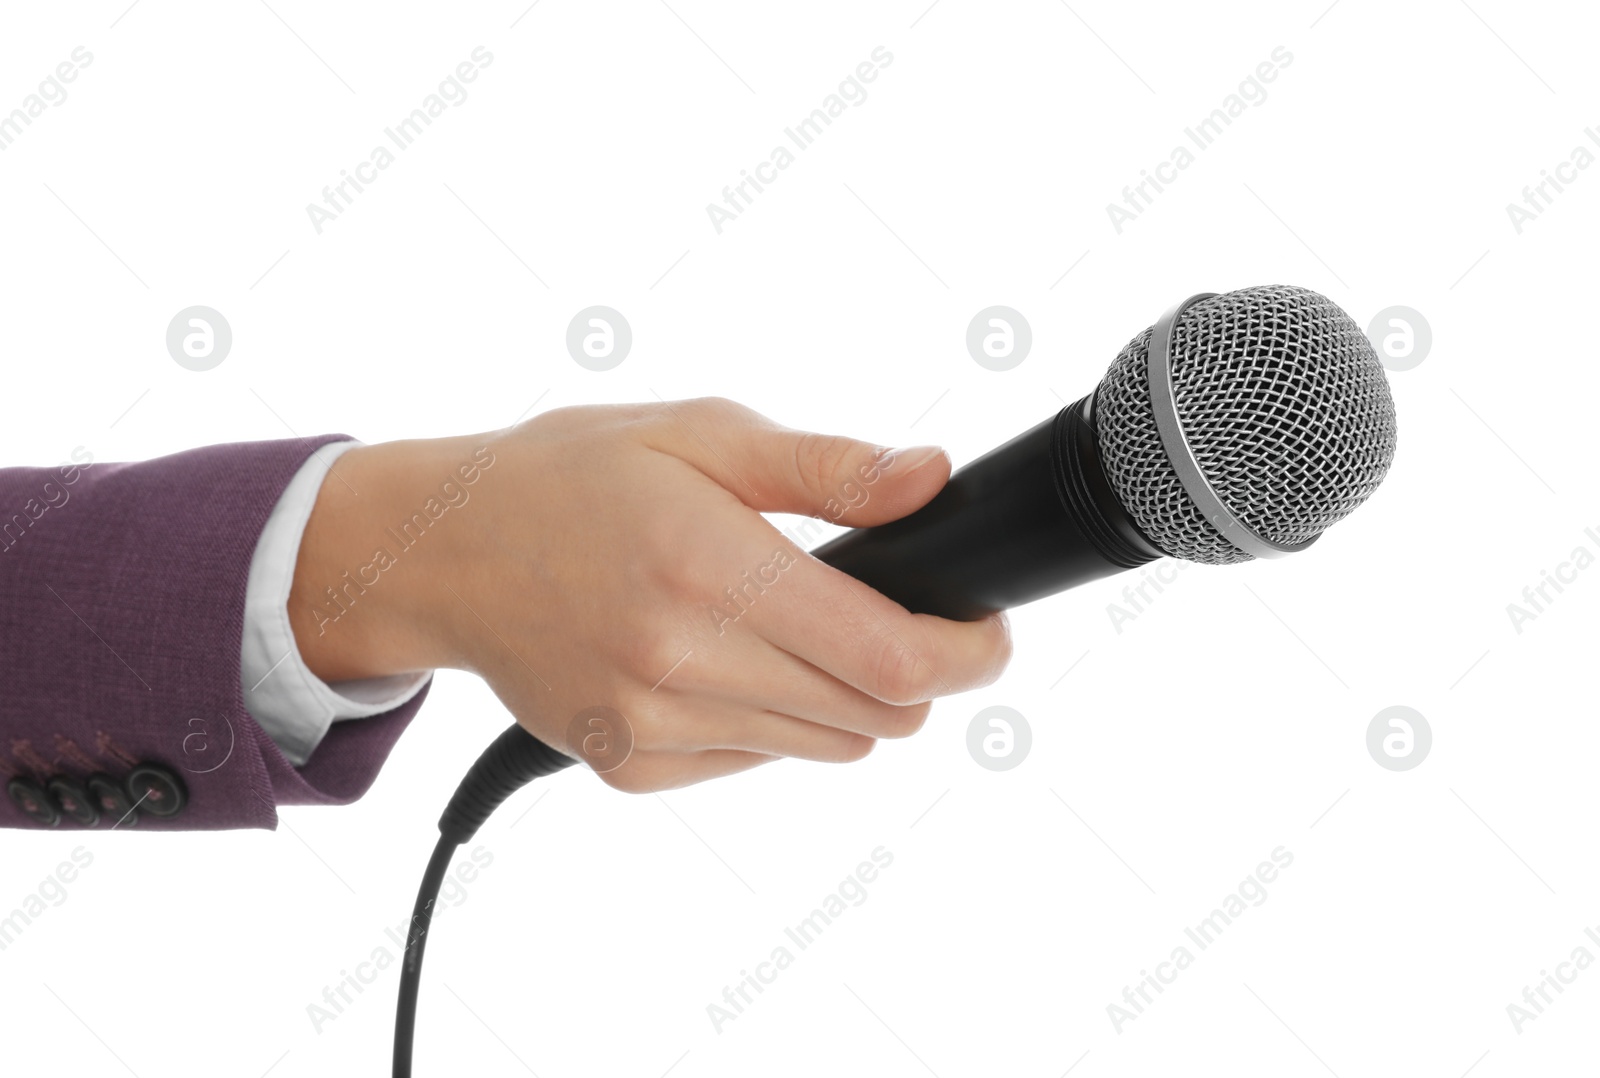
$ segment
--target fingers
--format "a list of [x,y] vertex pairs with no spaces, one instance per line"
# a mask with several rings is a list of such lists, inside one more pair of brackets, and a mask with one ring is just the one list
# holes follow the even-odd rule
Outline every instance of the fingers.
[[871,736],[730,700],[690,693],[661,694],[645,724],[636,723],[635,735],[641,747],[650,752],[691,753],[704,750],[731,749],[829,763],[845,763],[863,759],[876,743]]
[[857,689],[751,632],[724,634],[712,661],[679,670],[675,689],[748,709],[780,713],[828,728],[873,739],[910,737],[922,728],[932,708],[927,701],[904,706],[887,703]]
[[735,402],[710,398],[666,403],[666,418],[657,431],[661,449],[688,461],[756,511],[811,515],[854,528],[895,520],[921,507],[941,489],[950,476],[951,460],[942,449],[930,445],[891,451],[854,438],[790,430]]
[[651,793],[675,789],[741,772],[777,760],[781,757],[737,750],[714,749],[690,754],[635,752],[621,767],[598,775],[606,784],[620,791],[631,793]]
[[1009,621],[1003,612],[970,624],[910,612],[869,587],[807,555],[801,555],[765,597],[772,601],[754,603],[738,623],[786,652],[879,701],[902,707],[992,684],[1008,663],[1012,652]]
[[[785,556],[773,565],[762,564],[760,581],[746,573],[733,585],[753,601],[749,618],[741,612],[737,621],[779,648],[877,700],[903,707],[987,684],[1001,673],[1012,652],[1008,624],[1002,614],[969,625],[912,613],[863,584],[805,554],[763,521],[764,542],[752,531],[747,541],[751,550],[785,548]],[[754,510],[813,514],[854,527],[892,520],[927,503],[949,478],[950,461],[943,451],[930,446],[886,456],[871,444],[853,439],[788,430],[740,405],[714,398],[666,404],[663,425],[653,430],[661,448],[707,474]]]
[[648,721],[633,720],[630,725],[646,727],[643,739],[620,766],[598,774],[609,786],[626,792],[647,793],[673,789],[744,771],[785,757],[829,763],[855,762],[868,755],[875,743],[874,739],[788,716],[710,700],[665,702]]
[[[730,563],[752,567],[734,576],[724,551],[702,553],[689,544],[674,568],[679,593],[701,597],[704,628],[714,633],[707,650],[722,657],[705,675],[705,688],[732,680],[779,676],[779,668],[768,665],[766,656],[741,648],[739,640],[752,635],[851,688],[886,704],[906,706],[989,684],[1002,672],[1011,655],[1010,624],[1003,613],[970,624],[912,613],[870,587],[800,550],[793,541],[754,514],[747,520],[730,521],[729,549],[747,551]],[[817,700],[818,681],[797,700],[757,694],[764,707],[825,721],[820,715],[846,705],[838,695]],[[793,666],[783,671],[785,691],[796,691]],[[842,724],[875,735],[870,726]],[[719,574],[728,582],[718,589]]]

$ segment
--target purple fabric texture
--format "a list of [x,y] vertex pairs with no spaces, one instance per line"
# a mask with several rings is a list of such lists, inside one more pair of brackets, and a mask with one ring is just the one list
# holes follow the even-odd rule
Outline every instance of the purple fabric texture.
[[[211,446],[139,463],[80,463],[74,468],[0,468],[0,783],[22,778],[43,786],[57,775],[78,784],[93,773],[120,781],[140,763],[158,764],[181,779],[188,796],[184,810],[168,819],[141,812],[128,831],[276,828],[279,804],[346,804],[364,795],[428,690],[391,712],[356,722],[336,723],[305,767],[294,768],[245,710],[240,682],[241,640],[248,572],[257,539],[283,490],[311,453],[342,434],[312,438]],[[41,828],[10,796],[0,798],[0,826]],[[83,826],[65,815],[56,827],[67,830]],[[118,821],[102,816],[95,829],[105,831]]]

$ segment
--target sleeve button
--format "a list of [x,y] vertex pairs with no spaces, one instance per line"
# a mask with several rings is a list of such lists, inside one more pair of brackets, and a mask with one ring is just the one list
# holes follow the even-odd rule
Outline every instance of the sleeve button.
[[62,776],[55,776],[48,781],[46,788],[56,806],[62,814],[71,818],[84,827],[94,827],[98,821],[99,813],[94,802],[81,784]]
[[137,825],[138,815],[120,784],[104,772],[89,776],[85,783],[89,795],[101,813],[112,820],[112,828]]
[[36,783],[24,778],[12,778],[7,785],[7,792],[11,799],[29,818],[46,827],[55,827],[59,821],[59,814],[44,790]]
[[153,817],[168,818],[178,815],[186,807],[186,791],[180,779],[167,768],[154,764],[141,764],[132,771],[126,781],[127,792],[133,803]]

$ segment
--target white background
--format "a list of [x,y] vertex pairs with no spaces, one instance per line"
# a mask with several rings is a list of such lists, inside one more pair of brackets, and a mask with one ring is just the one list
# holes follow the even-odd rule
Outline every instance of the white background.
[[[6,407],[0,461],[52,465],[83,444],[100,460],[141,459],[200,444],[341,430],[369,441],[496,429],[532,408],[719,394],[790,423],[899,445],[938,441],[965,462],[1089,390],[1125,341],[1188,293],[1285,281],[1330,294],[1362,324],[1396,303],[1424,313],[1435,343],[1420,367],[1391,374],[1402,438],[1394,472],[1369,504],[1302,557],[1229,569],[1192,569],[1119,634],[1106,613],[1126,581],[1115,578],[1015,613],[1015,664],[995,687],[940,703],[924,732],[844,769],[788,762],[665,796],[625,797],[577,770],[518,795],[479,835],[493,861],[436,927],[420,1011],[418,1074],[775,1075],[1501,1075],[1593,1073],[1600,968],[1588,970],[1519,1034],[1505,1009],[1600,927],[1593,655],[1600,572],[1586,573],[1519,635],[1505,610],[1600,525],[1593,485],[1595,235],[1600,169],[1587,170],[1519,235],[1506,213],[1596,125],[1595,22],[1574,3],[1112,5],[1101,0],[767,5],[700,0],[392,5],[116,2],[6,7],[0,39],[0,110],[13,108],[80,44],[94,61],[0,157]],[[273,1076],[388,1073],[395,967],[318,1032],[306,1010],[406,917],[445,796],[507,715],[475,679],[446,673],[368,796],[348,809],[287,809],[278,833],[0,835],[0,912],[21,901],[80,843],[94,863],[0,958],[7,1072]],[[305,211],[479,44],[495,57],[469,91],[319,236]],[[894,60],[853,106],[720,236],[704,211],[881,44]],[[853,907],[721,1033],[705,1010],[879,845],[895,860]],[[1117,1031],[1106,1009],[1280,845],[1295,862],[1142,1016]],[[1105,212],[1280,45],[1294,58],[1253,105],[1120,235]],[[634,350],[615,371],[582,370],[565,352],[566,322],[591,303],[617,307],[633,325]],[[967,321],[992,303],[1017,307],[1033,325],[1033,352],[1012,372],[982,370],[964,349]],[[203,375],[177,367],[163,345],[168,320],[195,303],[221,310],[235,333],[227,361]],[[1021,767],[995,774],[967,755],[967,723],[995,703],[1024,713],[1035,741]],[[1435,744],[1416,770],[1383,770],[1365,748],[1368,722],[1397,703],[1426,715]]]

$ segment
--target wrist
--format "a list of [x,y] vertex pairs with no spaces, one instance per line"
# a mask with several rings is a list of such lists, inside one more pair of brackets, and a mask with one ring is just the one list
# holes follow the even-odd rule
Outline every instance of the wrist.
[[473,447],[458,445],[459,439],[397,441],[353,448],[341,456],[323,482],[301,540],[287,609],[298,649],[309,670],[324,681],[341,681],[414,672],[455,664],[449,628],[455,613],[439,600],[454,601],[438,580],[450,580],[454,546],[437,526],[461,494],[457,457],[470,461]]

